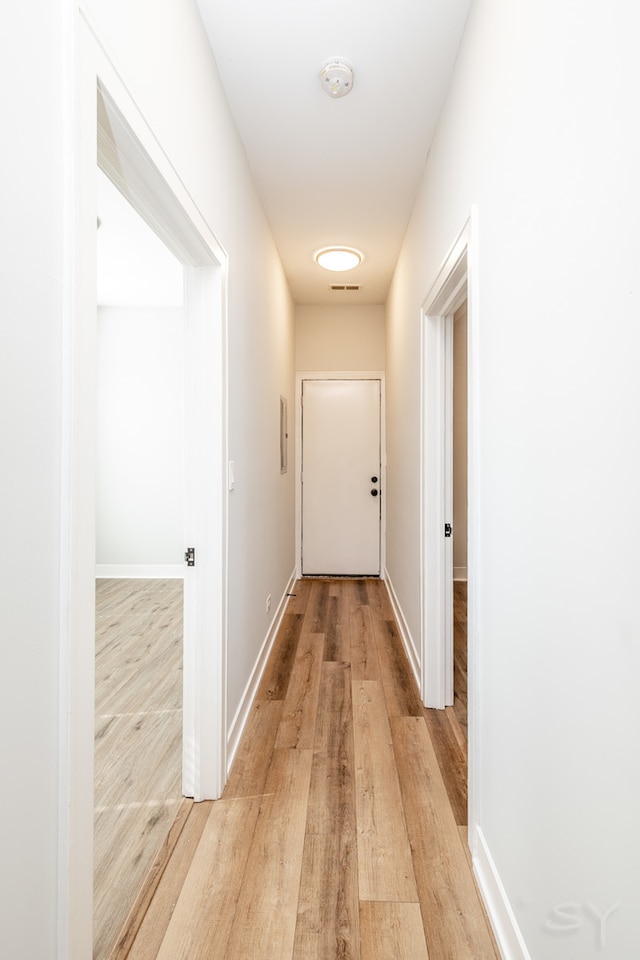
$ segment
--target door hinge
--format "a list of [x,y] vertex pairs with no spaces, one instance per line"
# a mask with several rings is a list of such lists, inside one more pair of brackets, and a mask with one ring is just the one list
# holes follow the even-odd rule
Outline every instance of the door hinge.
[[195,547],[188,547],[184,555],[184,559],[188,567],[195,567]]
[[450,523],[445,523],[444,526],[444,534],[445,538],[448,538],[452,536],[452,524]]

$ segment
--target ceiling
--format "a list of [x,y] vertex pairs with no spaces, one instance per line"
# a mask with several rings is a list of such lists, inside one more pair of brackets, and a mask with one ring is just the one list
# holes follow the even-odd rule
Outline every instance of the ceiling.
[[[454,63],[471,0],[219,0],[196,0],[284,267],[296,303],[384,303]],[[313,252],[330,244],[356,247],[364,253],[364,263],[347,273],[330,273],[314,264]],[[353,91],[341,99],[331,99],[322,89],[319,74],[327,61],[335,57],[345,58],[354,69]],[[330,283],[360,284],[358,293],[330,293]]]

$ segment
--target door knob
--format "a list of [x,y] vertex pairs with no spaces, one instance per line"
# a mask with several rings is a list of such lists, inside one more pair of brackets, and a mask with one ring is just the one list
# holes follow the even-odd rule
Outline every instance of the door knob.
[[377,483],[378,482],[378,478],[376,476],[372,476],[371,478],[371,482],[373,483]]
[[376,489],[372,489],[370,492],[373,497],[377,497],[378,495],[378,490]]

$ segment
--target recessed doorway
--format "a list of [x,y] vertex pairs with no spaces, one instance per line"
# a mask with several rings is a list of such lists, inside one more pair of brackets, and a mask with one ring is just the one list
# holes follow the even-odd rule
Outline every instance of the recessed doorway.
[[[476,362],[478,333],[477,322],[474,212],[450,250],[424,304],[422,314],[421,400],[422,404],[422,459],[421,596],[422,608],[421,693],[426,706],[441,711],[448,707],[468,752],[468,835],[473,851],[475,840],[475,804],[480,766],[478,754],[477,724],[478,710],[476,675],[479,643],[477,609],[479,567],[477,562],[478,538],[474,522],[479,492],[477,480],[478,420]],[[466,671],[466,733],[456,719],[454,692],[456,657],[454,650],[454,601],[457,597],[457,616],[466,624],[467,660],[457,658],[463,686]],[[464,434],[454,432],[454,335],[455,317],[459,323],[464,312],[467,328],[465,342],[457,346],[467,360],[466,370],[458,371],[467,395],[457,400],[466,410]],[[455,444],[459,489],[455,494],[457,519],[454,515],[454,451]],[[454,539],[457,533],[456,555],[456,579],[454,584]]]

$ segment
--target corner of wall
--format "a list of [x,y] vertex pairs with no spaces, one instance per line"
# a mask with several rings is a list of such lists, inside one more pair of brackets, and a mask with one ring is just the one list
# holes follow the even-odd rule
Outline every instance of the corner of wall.
[[409,660],[414,676],[419,688],[420,686],[420,658],[417,646],[412,636],[393,586],[388,570],[385,568],[384,575],[384,579],[396,621],[398,625],[404,648]]
[[481,828],[475,825],[475,850],[473,858],[474,874],[503,960],[532,960],[526,946],[500,877]]
[[288,597],[296,580],[296,571],[294,570],[289,579],[261,647],[259,654],[244,691],[234,717],[227,730],[227,776],[230,771],[237,752],[240,741],[248,720],[249,714],[257,694],[258,688],[288,603]]

